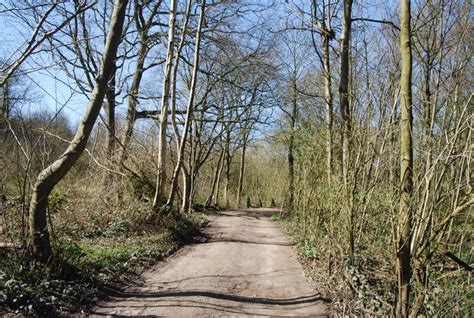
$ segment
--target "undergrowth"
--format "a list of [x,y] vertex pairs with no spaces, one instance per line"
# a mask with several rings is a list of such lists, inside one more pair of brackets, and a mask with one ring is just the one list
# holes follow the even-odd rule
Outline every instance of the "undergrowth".
[[[322,232],[316,234],[315,229],[306,230],[297,220],[288,216],[282,217],[276,215],[272,218],[279,221],[296,246],[300,260],[306,273],[315,283],[317,288],[323,291],[326,296],[332,299],[332,307],[336,315],[345,316],[380,316],[385,317],[394,315],[396,288],[396,282],[393,278],[395,271],[389,248],[383,248],[384,244],[379,245],[375,242],[367,243],[361,242],[355,258],[352,264],[342,252],[342,247],[328,237]],[[474,294],[469,273],[456,267],[447,258],[439,256],[437,260],[438,267],[434,267],[430,270],[432,288],[427,292],[423,310],[421,317],[468,317],[473,307]],[[418,294],[418,289],[413,291]]]
[[331,246],[321,238],[307,239],[311,237],[295,220],[288,217],[275,217],[280,223],[295,245],[300,260],[306,273],[317,285],[316,287],[332,300],[332,307],[337,315],[346,316],[391,316],[394,300],[391,296],[396,288],[393,282],[381,277],[380,272],[391,272],[390,262],[379,263],[375,258],[371,257],[369,252],[360,255],[351,263],[348,258],[343,257],[339,246]]
[[89,306],[105,295],[110,288],[117,288],[128,282],[138,279],[138,274],[144,269],[173,253],[187,241],[200,236],[200,229],[205,223],[205,219],[199,215],[185,215],[171,214],[166,217],[166,222],[161,222],[155,229],[155,233],[149,232],[140,234],[123,231],[115,231],[113,236],[105,230],[103,235],[92,238],[85,237],[79,238],[62,238],[54,241],[54,251],[55,259],[46,266],[34,265],[29,262],[26,251],[15,249],[1,251],[0,260],[0,315],[11,313],[30,317],[35,316],[51,317],[73,312],[79,312],[86,313]]

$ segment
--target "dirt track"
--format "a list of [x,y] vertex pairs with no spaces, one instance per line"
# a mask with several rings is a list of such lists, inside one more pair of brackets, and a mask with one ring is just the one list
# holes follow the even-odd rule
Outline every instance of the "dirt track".
[[141,287],[129,288],[119,295],[95,308],[96,316],[128,316],[206,317],[246,315],[257,316],[324,316],[327,311],[326,299],[314,291],[304,274],[295,252],[288,239],[276,223],[270,220],[269,216],[276,211],[268,209],[227,211],[211,217],[208,232],[210,236],[209,242],[187,246],[173,257],[143,275],[144,283]]

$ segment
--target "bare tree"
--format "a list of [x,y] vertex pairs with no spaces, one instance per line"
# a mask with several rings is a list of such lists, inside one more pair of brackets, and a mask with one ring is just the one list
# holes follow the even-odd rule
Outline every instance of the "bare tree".
[[163,88],[159,130],[158,143],[158,157],[157,176],[156,189],[153,201],[153,209],[158,209],[163,204],[164,198],[164,190],[166,179],[166,156],[167,134],[166,136],[168,121],[168,114],[170,94],[170,89],[172,70],[175,48],[175,28],[177,5],[178,0],[171,0],[169,19],[168,41],[166,62],[163,80]]
[[318,50],[314,38],[314,32],[311,33],[313,41],[313,46],[323,67],[324,87],[324,99],[326,106],[326,112],[325,117],[327,132],[326,157],[326,165],[328,185],[331,185],[331,180],[333,176],[333,99],[332,82],[330,50],[330,43],[335,37],[335,33],[332,28],[333,9],[337,8],[337,3],[323,0],[321,4],[318,4],[316,0],[313,0],[313,10],[312,17],[313,21],[311,31],[316,26],[320,34],[322,46],[322,55]]
[[167,203],[168,206],[172,206],[174,199],[176,191],[178,174],[182,168],[184,160],[184,155],[185,147],[187,140],[188,132],[192,116],[195,96],[196,84],[198,78],[198,74],[202,29],[205,17],[206,4],[205,0],[201,1],[201,8],[199,22],[198,27],[196,33],[196,37],[194,61],[193,71],[191,79],[191,85],[189,95],[187,108],[185,121],[183,130],[183,134],[179,143],[178,156],[176,166],[175,166],[171,181],[171,187]]
[[401,0],[400,5],[400,15],[401,19],[400,30],[400,48],[402,71],[400,80],[401,122],[400,139],[401,151],[400,174],[400,203],[398,233],[398,248],[397,252],[398,258],[398,288],[397,315],[400,317],[408,317],[409,313],[411,266],[411,249],[412,211],[413,171],[413,163],[412,124],[413,120],[412,115],[412,90],[411,86],[412,74],[411,22],[411,0]]
[[139,38],[138,49],[136,57],[136,63],[128,93],[127,110],[126,121],[120,141],[120,148],[118,154],[117,165],[123,170],[124,161],[125,161],[133,133],[134,126],[137,119],[142,116],[148,115],[148,113],[138,112],[137,107],[139,103],[140,89],[145,71],[150,69],[155,64],[146,65],[145,63],[152,46],[153,42],[157,37],[157,33],[150,33],[159,9],[163,1],[157,1],[152,7],[149,14],[145,20],[144,13],[145,5],[136,0],[134,2],[134,19]]
[[[36,25],[32,26],[32,33],[26,44],[25,48],[21,51],[20,55],[16,58],[14,63],[5,63],[2,65],[3,69],[1,70],[2,76],[0,79],[0,87],[3,87],[4,84],[30,56],[36,53],[41,45],[47,40],[63,29],[68,23],[81,13],[94,6],[94,2],[88,5],[87,6],[85,1],[78,6],[76,11],[69,15],[62,21],[58,24],[53,24],[50,18],[59,7],[59,3],[54,3],[49,6],[49,8],[42,13]],[[47,26],[53,26],[48,30]],[[20,48],[15,51],[20,51]]]
[[349,255],[352,260],[354,257],[354,228],[352,200],[350,199],[349,190],[349,178],[350,156],[351,151],[350,147],[351,139],[351,125],[350,102],[349,84],[350,62],[350,48],[351,40],[352,18],[352,0],[344,0],[343,5],[343,13],[341,39],[341,44],[340,48],[341,52],[340,73],[339,96],[339,103],[342,122],[342,174],[346,195],[346,208],[348,227],[348,231]]
[[108,34],[101,66],[87,109],[81,121],[74,137],[69,146],[61,157],[40,173],[35,184],[30,205],[30,230],[32,254],[35,260],[43,262],[48,261],[52,254],[47,223],[47,215],[48,197],[55,186],[68,172],[77,160],[85,148],[88,139],[101,108],[116,57],[117,49],[120,43],[128,0],[116,0],[114,4],[114,9],[110,23],[110,30]]

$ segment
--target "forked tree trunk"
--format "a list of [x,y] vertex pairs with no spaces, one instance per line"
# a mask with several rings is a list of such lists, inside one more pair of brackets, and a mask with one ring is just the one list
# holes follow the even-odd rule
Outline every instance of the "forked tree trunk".
[[[177,149],[177,153],[180,153],[181,137],[179,132],[178,125],[176,119],[176,104],[177,82],[176,80],[180,63],[179,63],[182,50],[184,46],[188,28],[189,21],[191,14],[192,0],[188,0],[187,3],[185,15],[185,20],[182,29],[180,39],[174,59],[172,70],[172,75],[173,79],[171,89],[171,121],[175,136]],[[181,210],[186,209],[186,212],[189,208],[189,191],[190,187],[188,170],[183,163],[182,176],[183,181],[182,196],[182,203]]]
[[137,115],[137,108],[139,101],[140,86],[145,70],[145,61],[149,51],[150,51],[150,37],[149,32],[155,17],[163,1],[159,0],[153,7],[149,16],[146,22],[142,23],[140,19],[143,13],[143,7],[147,3],[143,3],[140,7],[139,2],[135,2],[135,22],[140,41],[136,59],[136,65],[133,73],[133,77],[128,94],[129,95],[127,109],[127,113],[125,125],[121,139],[117,162],[118,168],[120,171],[124,171],[124,163],[127,158],[127,153],[132,136]]
[[33,189],[30,205],[30,215],[29,219],[30,233],[30,245],[33,259],[40,262],[47,262],[52,255],[51,247],[47,225],[47,218],[48,198],[55,186],[69,171],[84,150],[93,127],[103,104],[103,100],[107,90],[108,82],[113,71],[117,49],[121,41],[123,27],[126,9],[129,0],[116,0],[110,23],[110,30],[107,36],[102,63],[97,78],[89,103],[73,139],[69,146],[61,157],[40,173]]
[[171,10],[169,14],[169,23],[168,38],[167,55],[164,75],[160,123],[158,139],[158,157],[157,174],[156,189],[153,202],[153,209],[156,210],[163,204],[164,196],[164,187],[166,180],[166,159],[167,135],[168,113],[170,94],[170,86],[174,53],[174,45],[175,29],[177,5],[178,0],[171,0]]
[[191,86],[189,95],[187,108],[185,122],[183,130],[183,134],[179,145],[177,162],[172,176],[171,182],[171,186],[169,195],[167,203],[168,206],[172,206],[177,187],[179,171],[180,171],[183,165],[184,158],[184,154],[187,138],[193,110],[196,85],[197,80],[200,56],[200,48],[202,28],[204,22],[206,1],[203,0],[201,4],[201,10],[199,24],[196,33],[195,53],[194,58],[194,64],[191,82]]
[[400,82],[400,97],[401,115],[400,119],[401,123],[400,134],[401,157],[400,170],[400,198],[398,234],[398,249],[397,253],[398,261],[398,289],[397,316],[402,317],[409,317],[409,311],[410,284],[411,272],[411,253],[410,249],[412,216],[411,202],[413,187],[413,157],[412,134],[412,92],[411,88],[412,70],[411,29],[411,23],[410,0],[401,0],[400,7],[400,17],[401,21],[400,30],[401,75]]

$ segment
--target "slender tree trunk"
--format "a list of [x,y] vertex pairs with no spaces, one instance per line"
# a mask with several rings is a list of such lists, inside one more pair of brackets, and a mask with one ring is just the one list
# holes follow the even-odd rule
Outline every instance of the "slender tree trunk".
[[157,210],[162,205],[164,198],[164,187],[166,180],[166,164],[167,130],[168,114],[170,91],[171,74],[174,54],[174,46],[175,28],[177,5],[177,0],[171,0],[171,10],[169,14],[168,48],[163,83],[163,87],[160,122],[158,141],[158,153],[157,176],[156,189],[153,204],[153,209]]
[[247,136],[244,132],[244,141],[242,151],[240,168],[239,173],[238,189],[237,196],[237,207],[241,207],[241,199],[243,188],[243,184],[245,168],[245,159],[247,143]]
[[294,193],[295,189],[294,180],[294,147],[295,131],[298,111],[297,106],[297,92],[296,87],[297,83],[296,74],[293,79],[292,96],[292,111],[290,121],[290,133],[288,145],[288,168],[289,186],[289,190],[288,207],[290,210],[293,208],[294,200]]
[[[180,63],[179,62],[182,50],[184,46],[188,28],[189,20],[191,13],[192,1],[188,0],[187,3],[185,15],[185,19],[181,34],[180,39],[175,57],[175,61],[173,65],[172,75],[173,79],[172,83],[171,100],[171,115],[172,125],[176,141],[177,153],[180,153],[181,139],[176,118],[176,104],[177,82],[176,80]],[[189,175],[188,171],[183,162],[183,169],[182,173],[183,185],[183,190],[182,205],[181,210],[186,213],[189,208],[189,191],[190,187],[189,180]],[[173,182],[177,182],[177,175],[173,177]],[[172,185],[171,191],[176,191]],[[175,187],[177,188],[177,184]],[[192,141],[191,144],[192,147]]]
[[223,160],[223,156],[224,152],[222,151],[221,151],[213,174],[213,178],[211,188],[211,190],[207,199],[206,200],[205,205],[207,206],[211,204],[214,197],[215,196],[216,188],[218,188],[218,183],[220,175],[221,169],[221,163]]
[[193,110],[195,94],[196,84],[197,80],[200,56],[200,48],[202,29],[205,15],[205,11],[206,1],[204,0],[201,3],[201,10],[199,24],[196,33],[195,53],[194,58],[194,64],[191,82],[191,87],[188,102],[185,123],[183,130],[183,134],[180,142],[177,161],[172,177],[171,182],[171,187],[167,203],[168,206],[172,206],[174,198],[176,192],[178,175],[181,168],[183,164],[184,156],[184,152],[185,148],[190,124]]
[[192,210],[192,204],[193,204],[196,192],[196,184],[198,179],[198,175],[196,171],[193,168],[189,174],[189,187],[188,206],[188,210],[186,211],[191,212]]
[[43,262],[47,262],[52,253],[47,225],[47,218],[48,198],[57,183],[66,175],[77,160],[85,148],[89,137],[95,122],[100,112],[107,89],[109,80],[113,70],[117,49],[121,41],[123,27],[126,9],[129,0],[116,0],[110,23],[110,29],[107,36],[102,63],[87,109],[81,121],[74,137],[72,141],[62,156],[39,174],[35,185],[33,189],[30,205],[30,216],[29,220],[30,228],[30,244],[33,258],[38,261]]
[[191,179],[190,174],[187,168],[183,165],[181,171],[183,179],[183,193],[181,210],[184,214],[190,211],[191,203],[190,205],[191,193]]
[[351,28],[352,22],[351,13],[353,0],[344,0],[344,12],[341,37],[341,55],[340,78],[339,94],[342,123],[342,173],[346,199],[346,204],[348,228],[349,254],[350,259],[353,260],[354,256],[353,209],[350,201],[349,176],[350,154],[351,123],[349,91],[350,56]]
[[224,196],[225,208],[228,208],[229,206],[229,201],[228,194],[229,188],[230,170],[228,165],[226,165],[225,178],[224,192]]
[[111,77],[106,94],[106,98],[107,102],[106,101],[104,109],[105,117],[105,123],[107,127],[106,142],[106,151],[108,160],[112,160],[113,155],[115,146],[115,110],[116,106],[115,95],[116,95],[115,88],[115,77],[116,67],[114,63],[113,70],[113,74]]
[[192,177],[196,166],[196,145],[198,144],[196,134],[197,127],[195,120],[191,124],[189,131],[189,145],[190,143],[189,152],[188,165],[186,166],[182,165],[186,168],[186,175],[183,175],[183,184],[186,184],[187,188],[183,189],[183,193],[186,189],[187,196],[183,198],[182,207],[182,211],[185,212],[190,211],[192,207],[191,200],[192,199],[193,183]]
[[122,166],[127,157],[127,153],[133,133],[134,126],[136,121],[136,111],[138,103],[139,90],[144,70],[144,65],[146,56],[147,48],[147,42],[142,39],[138,53],[136,65],[129,95],[127,110],[127,115],[123,134],[121,140],[121,144],[120,151],[118,155],[118,165],[119,169],[123,170]]
[[416,254],[416,249],[419,241],[422,241],[424,236],[430,233],[430,223],[429,219],[431,218],[430,207],[429,207],[431,199],[432,175],[430,171],[432,167],[433,147],[433,130],[436,111],[435,102],[433,105],[431,89],[431,63],[430,50],[428,49],[425,57],[424,78],[424,86],[425,84],[423,100],[424,112],[425,147],[426,158],[424,170],[424,188],[422,196],[422,203],[416,213],[417,217],[417,222],[415,219],[412,225],[413,231],[411,238],[411,250],[413,254]]
[[224,196],[225,208],[229,208],[229,195],[228,197],[230,178],[230,167],[232,159],[231,157],[230,148],[230,129],[228,126],[226,134],[225,155],[225,179],[224,192]]
[[229,194],[228,196],[230,181],[230,164],[231,162],[229,158],[226,158],[226,162],[225,179],[224,192],[224,196],[225,208],[228,208],[230,204],[229,199]]
[[344,9],[343,24],[341,36],[341,55],[340,78],[339,94],[341,118],[342,118],[342,140],[343,144],[342,159],[342,168],[343,180],[346,185],[348,182],[348,174],[350,154],[350,144],[351,122],[349,99],[349,72],[350,70],[349,59],[351,35],[351,22],[352,0],[344,0]]
[[411,29],[411,19],[410,0],[401,0],[400,13],[401,22],[400,29],[401,76],[400,80],[401,124],[400,143],[401,147],[400,182],[400,199],[398,245],[398,285],[399,292],[397,306],[397,316],[402,317],[409,317],[410,280],[411,276],[411,253],[410,249],[412,216],[411,202],[413,187],[413,158],[412,135],[412,92],[411,88],[412,70]]
[[[208,195],[205,201],[204,206],[209,206],[213,197],[216,185],[217,176],[219,168],[219,164],[221,164],[218,162],[217,166],[213,167],[215,166],[212,167],[211,180],[211,187]],[[220,162],[220,157],[219,160]]]
[[333,147],[332,143],[333,135],[333,98],[331,84],[330,54],[330,50],[329,43],[330,39],[329,36],[323,36],[323,45],[324,79],[325,94],[326,112],[326,126],[327,130],[326,145],[326,152],[327,156],[326,163],[326,167],[328,183],[329,187],[331,185],[332,171],[332,161]]
[[2,92],[2,104],[1,115],[0,119],[7,119],[9,118],[10,108],[10,99],[9,97],[10,93],[9,80],[6,80],[3,86],[2,88],[1,86]]
[[[116,67],[114,62],[113,69],[106,94],[106,102],[104,106],[104,110],[106,130],[106,157],[110,164],[114,161],[115,141],[116,136],[115,113],[116,103],[115,99],[116,95],[115,88],[115,79]],[[112,182],[113,174],[109,171],[105,171],[103,178],[103,186],[105,190]]]
[[[129,92],[126,121],[124,129],[120,141],[120,145],[116,160],[119,171],[122,172],[125,170],[125,161],[128,155],[127,152],[129,149],[137,116],[137,108],[139,101],[140,86],[145,68],[145,62],[149,49],[149,44],[150,40],[149,33],[153,21],[163,1],[159,0],[153,7],[147,21],[144,22],[141,18],[143,15],[143,7],[148,4],[144,3],[141,4],[137,1],[135,1],[134,20],[139,36],[139,46],[137,54],[136,64]],[[117,198],[121,201],[123,193],[123,188],[119,186],[116,192],[117,194]]]
[[289,185],[289,189],[288,208],[291,209],[293,208],[294,200],[294,147],[294,138],[293,133],[292,133],[289,138],[288,151],[288,171]]
[[225,160],[224,159],[224,150],[222,150],[221,157],[221,161],[219,167],[216,183],[216,189],[214,199],[213,201],[215,206],[219,206],[220,190],[222,175],[222,174],[224,167]]
[[193,123],[195,125],[197,124],[193,121],[191,124],[189,132],[190,150],[188,161],[188,165],[183,165],[184,170],[182,170],[183,176],[183,193],[182,212],[190,212],[192,208],[192,203],[191,203],[193,187],[192,181],[192,176],[194,173],[196,162],[196,145],[197,143],[195,139],[195,133],[196,127],[193,127]]
[[[388,153],[389,165],[389,184],[392,190],[393,189],[398,186],[398,182],[396,181],[397,167],[395,163],[396,162],[394,154],[397,152],[396,138],[397,126],[398,124],[397,107],[396,107],[399,94],[399,89],[394,87],[393,103],[392,112],[390,117],[389,126],[389,149]],[[395,86],[395,83],[392,85]]]

